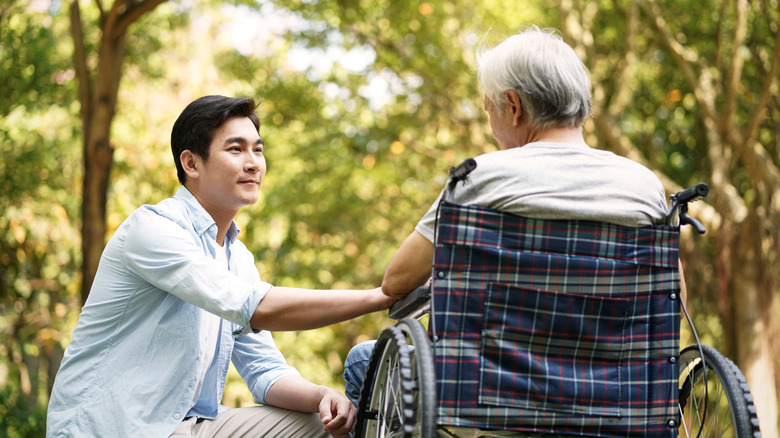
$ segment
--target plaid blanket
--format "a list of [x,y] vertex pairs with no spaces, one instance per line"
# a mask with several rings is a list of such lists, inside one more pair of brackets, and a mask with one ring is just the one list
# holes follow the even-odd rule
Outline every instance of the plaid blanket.
[[665,226],[630,228],[595,222],[528,219],[476,206],[464,206],[442,203],[439,215],[434,270],[431,329],[435,347],[438,399],[438,424],[445,425],[585,436],[676,436],[677,430],[668,426],[669,420],[676,420],[678,370],[675,359],[679,353],[679,305],[672,296],[679,293],[678,250],[678,228]]

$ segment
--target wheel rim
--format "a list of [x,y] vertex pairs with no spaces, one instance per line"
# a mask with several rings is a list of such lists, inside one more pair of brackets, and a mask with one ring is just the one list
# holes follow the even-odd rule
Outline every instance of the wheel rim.
[[378,436],[397,436],[399,431],[402,431],[404,421],[403,404],[399,403],[404,399],[400,383],[400,364],[397,355],[387,359],[383,365],[385,377],[385,383],[379,390],[377,396],[378,407],[377,430],[381,432]]
[[405,337],[397,328],[391,327],[392,336],[387,342],[375,375],[374,388],[372,392],[368,407],[369,411],[375,413],[375,419],[369,419],[366,423],[366,436],[381,438],[402,438],[411,437],[414,429],[414,399],[412,391],[413,387],[411,362]]
[[718,376],[711,368],[707,368],[707,387],[705,392],[703,368],[700,357],[696,358],[686,365],[691,369],[687,372],[683,385],[686,393],[685,400],[680,403],[681,422],[680,427],[680,436],[689,437],[699,436],[701,430],[701,437],[732,437],[737,436],[734,427],[733,417],[725,390]]
[[[681,352],[680,361],[680,395],[679,408],[680,420],[679,435],[685,437],[724,437],[751,438],[761,436],[751,394],[744,377],[736,365],[712,347],[703,345],[688,347]],[[702,353],[706,361],[702,361]]]
[[404,318],[395,326],[384,330],[377,341],[366,372],[366,376],[358,406],[358,419],[355,432],[357,437],[405,437],[434,437],[436,433],[436,381],[433,354],[427,332],[419,321]]
[[415,418],[413,436],[426,438],[435,436],[436,424],[436,379],[433,352],[427,332],[419,321],[410,319],[401,319],[397,326],[405,336],[410,353],[413,388],[413,405],[415,409]]

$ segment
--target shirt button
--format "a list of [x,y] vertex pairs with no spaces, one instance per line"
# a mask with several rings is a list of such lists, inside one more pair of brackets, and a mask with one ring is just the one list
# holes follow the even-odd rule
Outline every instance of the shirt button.
[[196,374],[194,377],[195,382],[196,380],[197,382],[199,378]]
[[180,415],[177,411],[175,414],[174,412],[174,418],[178,420],[179,418],[180,420]]

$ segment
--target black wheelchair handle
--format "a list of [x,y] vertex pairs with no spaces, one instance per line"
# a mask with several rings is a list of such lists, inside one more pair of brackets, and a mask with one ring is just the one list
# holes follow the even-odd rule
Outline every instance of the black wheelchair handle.
[[466,178],[468,174],[472,172],[477,166],[476,161],[472,158],[467,158],[464,162],[457,166],[451,168],[449,173],[452,182],[460,181]]
[[680,205],[688,202],[692,202],[701,198],[705,197],[708,193],[709,189],[706,183],[700,182],[695,185],[687,188],[675,194],[675,197]]
[[702,223],[688,214],[687,211],[681,211],[680,216],[680,225],[692,225],[696,230],[700,234],[705,234],[705,228]]
[[688,203],[702,198],[708,194],[709,189],[706,183],[700,182],[693,186],[687,188],[674,194],[670,198],[671,203],[669,211],[667,214],[667,224],[674,223],[675,219],[679,218],[679,225],[692,225],[700,235],[705,233],[705,227],[697,220],[688,215]]
[[448,202],[453,202],[453,192],[458,182],[466,179],[468,175],[478,166],[476,162],[473,158],[469,158],[462,162],[461,164],[450,169],[450,175],[449,182],[446,189],[444,200]]

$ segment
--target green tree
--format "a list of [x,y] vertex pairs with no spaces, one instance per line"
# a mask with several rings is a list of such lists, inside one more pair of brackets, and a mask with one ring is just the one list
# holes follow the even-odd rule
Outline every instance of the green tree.
[[67,29],[55,19],[57,10],[39,10],[21,1],[11,1],[0,7],[0,113],[0,228],[0,331],[5,335],[0,338],[0,427],[8,437],[41,435],[45,418],[45,407],[53,378],[58,368],[69,329],[67,316],[74,303],[67,301],[79,279],[80,255],[78,251],[78,199],[70,195],[80,188],[74,182],[80,176],[79,157],[73,145],[76,134],[73,123],[75,112],[64,102],[73,88],[68,85],[73,73],[66,55],[67,47],[58,36]]
[[743,1],[670,2],[657,0],[602,2],[561,1],[559,5],[561,29],[592,67],[597,114],[590,131],[601,145],[646,164],[662,176],[669,193],[703,179],[711,188],[706,206],[694,206],[709,229],[704,239],[686,237],[683,243],[683,257],[697,321],[703,332],[738,363],[751,385],[765,436],[777,436],[778,409],[777,404],[780,371],[776,359],[780,354],[780,326],[776,317],[780,309],[778,258],[780,235],[775,225],[780,217],[780,175],[778,155],[778,66],[780,62],[780,18],[776,1],[750,3]]
[[[40,417],[52,380],[106,239],[136,206],[169,196],[177,186],[166,135],[182,107],[199,95],[215,93],[263,98],[261,135],[266,139],[269,168],[258,205],[240,212],[242,238],[255,253],[261,275],[272,283],[316,287],[377,285],[389,258],[442,188],[447,169],[467,157],[494,150],[473,68],[476,46],[501,39],[529,22],[558,28],[591,69],[597,115],[585,128],[590,143],[644,163],[661,177],[670,193],[702,179],[712,186],[710,197],[692,208],[709,229],[704,237],[684,235],[682,251],[695,319],[705,339],[730,354],[747,374],[759,407],[765,436],[773,436],[779,369],[770,358],[778,356],[778,280],[777,276],[778,220],[778,9],[777,0],[747,1],[565,0],[518,5],[502,0],[479,1],[295,0],[179,3],[162,1],[66,2],[67,8],[38,11],[18,0],[0,6],[0,81],[0,131],[2,195],[0,265],[0,325],[9,334],[0,345],[0,379],[11,383],[1,395],[2,418],[20,435],[33,430]],[[309,379],[339,388],[344,355],[355,342],[376,336],[390,321],[379,314],[313,332],[275,334],[279,348]],[[232,407],[252,403],[233,372],[224,402]]]
[[102,0],[95,1],[96,15],[83,19],[79,0],[71,0],[69,4],[74,64],[79,86],[78,91],[83,137],[83,156],[82,227],[81,231],[83,260],[82,271],[82,304],[88,296],[105,242],[106,224],[106,206],[114,148],[111,141],[111,128],[116,109],[118,92],[122,76],[127,47],[128,28],[138,19],[166,0],[115,0],[108,8],[104,8]]

